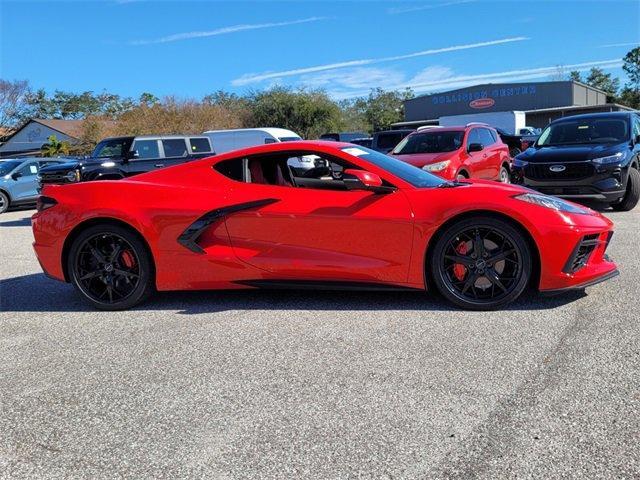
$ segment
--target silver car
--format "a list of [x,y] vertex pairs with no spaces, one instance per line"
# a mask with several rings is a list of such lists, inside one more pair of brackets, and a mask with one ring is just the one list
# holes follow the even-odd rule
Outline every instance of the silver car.
[[32,204],[36,202],[38,195],[37,189],[38,187],[37,175],[40,168],[46,166],[62,163],[69,160],[63,159],[49,159],[31,157],[29,158],[21,158],[0,160],[0,213],[4,213],[9,207]]

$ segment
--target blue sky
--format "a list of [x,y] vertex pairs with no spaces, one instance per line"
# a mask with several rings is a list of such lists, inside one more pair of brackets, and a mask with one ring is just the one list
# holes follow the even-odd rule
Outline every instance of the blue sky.
[[626,81],[620,59],[640,41],[640,1],[538,1],[438,0],[418,2],[382,1],[317,2],[307,1],[164,2],[140,0],[40,2],[2,0],[0,6],[0,67],[2,79],[27,79],[35,89],[110,92],[136,97],[145,90],[160,96],[199,97],[219,89],[241,93],[278,84],[322,88],[338,99],[366,94],[373,86],[387,89],[411,87],[418,93],[441,91],[477,83],[550,79],[561,65],[566,71],[599,66]]

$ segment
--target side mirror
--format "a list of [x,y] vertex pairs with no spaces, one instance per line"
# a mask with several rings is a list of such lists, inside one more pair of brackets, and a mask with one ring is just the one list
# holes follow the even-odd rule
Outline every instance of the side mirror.
[[348,190],[363,190],[372,191],[376,193],[389,193],[396,190],[394,189],[396,188],[384,186],[381,178],[376,174],[367,171],[354,169],[347,169],[343,171],[342,179],[345,185]]
[[131,152],[130,150],[128,157],[127,155],[127,159],[135,159],[140,157],[139,151],[137,150],[132,150]]
[[19,180],[17,179],[23,176],[22,173],[18,172],[14,172],[11,176],[13,180]]
[[468,152],[478,152],[483,150],[484,148],[483,144],[479,143],[470,143],[468,147]]

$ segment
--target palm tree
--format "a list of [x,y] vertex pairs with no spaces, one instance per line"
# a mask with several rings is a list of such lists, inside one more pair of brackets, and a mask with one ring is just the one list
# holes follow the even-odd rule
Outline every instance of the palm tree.
[[41,153],[43,157],[57,157],[61,155],[68,155],[70,150],[69,142],[64,141],[59,141],[55,135],[48,136],[48,143],[44,144],[41,148]]

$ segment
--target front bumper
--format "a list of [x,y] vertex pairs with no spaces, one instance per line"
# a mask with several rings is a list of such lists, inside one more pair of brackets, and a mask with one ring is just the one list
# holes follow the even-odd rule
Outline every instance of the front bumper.
[[553,294],[568,290],[579,289],[604,281],[618,274],[617,265],[605,254],[613,234],[610,222],[602,217],[602,223],[607,222],[606,226],[599,228],[595,225],[587,227],[572,227],[567,231],[558,231],[556,235],[552,235],[540,244],[541,270],[539,289],[541,293]]
[[[626,182],[628,174],[628,168],[617,166],[601,166],[595,165],[590,162],[555,162],[553,163],[530,163],[525,166],[513,166],[512,171],[512,182],[531,188],[545,194],[564,198],[592,200],[609,203],[617,202],[624,197],[626,190]],[[559,165],[565,166],[567,170],[555,173],[551,171],[550,167]]]

